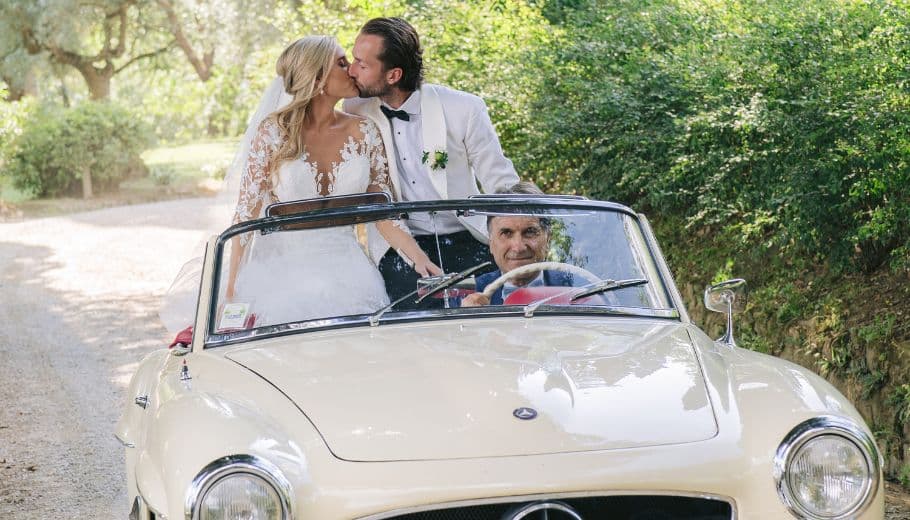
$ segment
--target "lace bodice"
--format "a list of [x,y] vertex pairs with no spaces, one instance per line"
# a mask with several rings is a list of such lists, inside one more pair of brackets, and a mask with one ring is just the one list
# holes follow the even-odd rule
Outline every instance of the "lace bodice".
[[[353,226],[334,227],[265,235],[243,234],[239,239],[249,256],[239,264],[235,293],[236,301],[249,303],[258,320],[256,325],[285,323],[303,320],[374,312],[389,303],[383,279],[356,236]],[[392,191],[386,156],[378,127],[370,120],[359,121],[358,132],[348,136],[337,155],[338,160],[328,165],[316,164],[306,151],[297,159],[283,163],[277,171],[270,173],[270,162],[285,138],[274,121],[265,119],[251,143],[245,169],[241,174],[240,194],[234,217],[235,223],[262,216],[270,203],[336,195],[384,191],[391,195]]]
[[240,193],[233,221],[235,223],[263,216],[266,207],[275,202],[305,199],[323,196],[383,191],[393,195],[387,160],[379,129],[372,121],[365,119],[359,123],[360,136],[350,135],[339,152],[340,162],[333,162],[328,169],[311,161],[306,150],[298,159],[284,163],[275,174],[269,175],[270,160],[284,140],[276,123],[267,118],[260,126],[251,144],[246,166],[241,175]]

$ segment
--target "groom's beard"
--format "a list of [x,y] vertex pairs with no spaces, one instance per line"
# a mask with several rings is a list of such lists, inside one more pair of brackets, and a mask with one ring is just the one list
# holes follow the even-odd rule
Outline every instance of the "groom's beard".
[[378,97],[387,95],[392,92],[392,87],[389,85],[384,85],[369,87],[361,84],[355,80],[355,84],[359,92],[359,98],[367,98]]

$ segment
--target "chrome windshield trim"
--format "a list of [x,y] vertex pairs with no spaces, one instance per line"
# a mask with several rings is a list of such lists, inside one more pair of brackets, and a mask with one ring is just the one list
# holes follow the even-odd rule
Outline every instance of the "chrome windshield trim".
[[508,194],[501,194],[496,193],[492,194],[479,194],[469,195],[468,199],[473,200],[515,198],[541,199],[539,198],[550,199],[575,200],[591,200],[586,197],[579,195],[557,194],[516,194],[512,193]]
[[358,217],[361,222],[367,222],[406,217],[409,212],[455,211],[472,209],[477,210],[491,210],[521,207],[525,208],[574,210],[598,210],[619,212],[630,216],[638,223],[640,216],[628,207],[615,203],[580,199],[513,197],[497,197],[488,199],[460,199],[429,201],[404,202],[324,209],[288,215],[266,217],[234,224],[219,235],[217,253],[220,258],[224,244],[236,235],[259,230],[271,230],[282,225],[303,223],[340,217]]
[[289,520],[293,518],[291,507],[291,486],[280,470],[276,466],[264,459],[256,456],[244,454],[239,454],[220,458],[212,462],[200,471],[193,480],[188,490],[185,505],[186,520],[198,520],[202,500],[212,486],[225,477],[238,473],[251,474],[261,478],[271,485],[278,495],[281,502],[282,514],[282,520]]
[[856,517],[869,507],[878,491],[881,477],[881,465],[880,454],[872,438],[852,420],[836,416],[817,416],[802,422],[789,432],[779,446],[774,459],[774,478],[779,497],[783,503],[797,518],[814,519],[820,518],[803,509],[792,496],[792,491],[787,483],[788,469],[794,455],[810,440],[823,435],[836,435],[846,438],[855,444],[863,454],[869,469],[870,477],[862,498],[855,507],[838,516],[825,516],[825,520],[843,520]]
[[[254,340],[291,335],[304,332],[331,330],[341,328],[370,327],[369,315],[359,315],[276,325],[224,334],[210,334],[203,348],[212,348],[243,343]],[[450,309],[445,314],[437,310],[421,311],[397,311],[383,316],[382,323],[389,325],[419,321],[454,320],[469,318],[523,317],[523,305],[509,305],[508,306],[459,308]],[[676,309],[656,309],[586,306],[545,305],[535,310],[534,316],[573,316],[582,317],[595,315],[621,317],[666,319],[679,320],[679,315]]]
[[597,491],[524,495],[518,495],[447,502],[398,509],[356,518],[356,520],[382,520],[408,514],[472,506],[507,503],[519,501],[558,500],[576,498],[608,497],[617,496],[660,496],[698,498],[723,502],[729,505],[732,512],[730,520],[737,520],[738,512],[735,501],[730,497],[724,495],[709,493],[662,490],[634,490],[622,491],[614,490],[612,491]]
[[643,215],[638,215],[638,220],[640,228],[649,247],[652,248],[652,257],[662,278],[662,283],[664,290],[668,292],[669,299],[679,311],[680,319],[685,323],[690,323],[690,318],[686,309],[684,300],[680,294],[673,275],[668,266],[664,255],[650,225],[650,221]]
[[[640,215],[624,205],[615,203],[563,197],[536,197],[520,196],[405,202],[324,209],[285,216],[267,217],[235,224],[219,235],[215,247],[210,300],[212,304],[208,306],[208,325],[203,335],[203,348],[224,341],[214,330],[217,316],[218,291],[221,285],[221,262],[226,244],[231,238],[244,233],[267,229],[274,229],[279,226],[340,217],[356,217],[359,222],[368,222],[398,217],[406,217],[409,212],[428,211],[454,211],[468,209],[493,210],[519,207],[525,209],[565,209],[610,211],[627,215],[642,229],[647,229],[642,224]],[[336,318],[325,320],[314,320],[315,326],[307,326],[304,330],[323,328],[319,323],[325,321],[333,322],[337,326]],[[346,324],[357,325],[362,317],[348,317]],[[684,310],[673,309],[675,319],[686,315]],[[667,279],[661,279],[659,283],[666,285]],[[471,315],[487,315],[475,312]],[[671,299],[671,304],[678,303]],[[586,311],[575,312],[581,314]]]

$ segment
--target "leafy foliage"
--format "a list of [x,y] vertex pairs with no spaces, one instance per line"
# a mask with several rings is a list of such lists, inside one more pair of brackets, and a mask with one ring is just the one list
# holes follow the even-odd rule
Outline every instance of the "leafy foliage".
[[7,102],[3,100],[6,93],[6,87],[0,82],[0,175],[2,175],[2,166],[8,161],[9,155],[13,152],[15,141],[22,132],[23,126],[25,125],[34,104],[34,100],[26,99],[14,102]]
[[[543,136],[534,136],[532,120],[536,117],[533,106],[539,92],[547,90],[550,77],[555,71],[551,49],[559,29],[551,27],[537,9],[523,2],[514,1],[494,2],[479,1],[454,3],[431,0],[410,5],[402,15],[412,23],[422,36],[427,81],[446,85],[479,95],[487,104],[501,143],[520,171],[526,170],[525,164],[542,159],[528,144],[537,143]],[[552,155],[552,148],[545,155]]]
[[[235,136],[242,131],[261,91],[274,74],[274,59],[287,43],[304,34],[333,33],[349,49],[360,25],[372,16],[404,16],[419,30],[426,50],[427,79],[478,94],[486,100],[504,148],[522,174],[551,191],[582,193],[625,203],[680,222],[692,229],[709,229],[735,240],[738,254],[756,255],[767,252],[829,263],[839,269],[871,271],[888,262],[895,270],[910,267],[910,92],[906,73],[910,63],[910,17],[905,0],[740,0],[736,2],[673,0],[376,0],[221,0],[199,3],[163,0],[142,5],[143,22],[130,25],[141,34],[142,50],[159,49],[178,34],[161,6],[172,5],[191,49],[212,54],[211,78],[203,82],[180,48],[142,60],[117,75],[112,95],[141,112],[160,138],[170,141],[206,136]],[[51,11],[39,12],[27,2],[16,0],[0,19],[6,27],[27,26],[64,48],[95,52],[104,34],[93,24],[98,9],[76,8],[74,17],[51,15],[69,10],[72,0],[50,1]],[[14,49],[17,40],[6,35],[0,47]]]
[[80,192],[82,175],[87,173],[91,175],[96,191],[116,190],[120,181],[132,174],[140,173],[145,169],[138,154],[152,143],[152,134],[142,122],[127,110],[109,103],[85,103],[73,109],[65,110],[48,106],[37,107],[23,128],[5,171],[17,188],[41,197],[76,194]]
[[722,3],[651,0],[646,2],[590,0],[560,12],[565,33],[556,47],[556,73],[535,104],[536,147],[530,173],[552,189],[576,191],[684,216],[691,227],[720,227],[734,232],[751,247],[773,247],[785,254],[804,254],[846,268],[872,270],[890,258],[906,258],[910,224],[910,116],[906,74],[910,44],[910,14],[897,2],[758,0]]
[[[156,12],[150,11],[146,3],[133,0],[104,0],[96,2],[85,2],[78,0],[58,0],[38,3],[26,0],[7,0],[0,4],[0,26],[5,26],[16,38],[0,38],[0,55],[6,55],[11,49],[24,49],[31,55],[43,54],[50,61],[62,67],[70,67],[81,75],[93,101],[109,98],[112,78],[138,61],[167,51],[172,44],[155,29],[163,25],[162,17]],[[4,59],[0,66],[6,68],[9,64]]]

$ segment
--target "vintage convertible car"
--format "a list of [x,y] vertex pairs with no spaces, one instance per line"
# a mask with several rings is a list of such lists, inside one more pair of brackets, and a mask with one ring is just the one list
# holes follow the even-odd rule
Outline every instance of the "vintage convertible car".
[[[208,243],[193,335],[186,343],[148,354],[135,373],[116,435],[125,446],[130,513],[133,519],[399,519],[606,520],[710,519],[881,519],[884,512],[880,455],[867,426],[851,404],[824,380],[797,365],[735,346],[732,316],[744,299],[741,279],[708,287],[705,297],[708,308],[727,313],[727,334],[713,341],[691,322],[645,217],[621,205],[560,196],[482,196],[464,200],[400,203],[367,194],[271,207],[267,217],[233,226]],[[226,297],[233,248],[242,238],[252,250],[268,241],[294,249],[333,234],[356,237],[355,254],[373,258],[385,249],[372,230],[375,222],[417,220],[431,225],[441,218],[459,219],[484,242],[509,219],[532,223],[507,240],[535,239],[539,257],[514,257],[521,265],[502,272],[485,262],[420,281],[409,295],[354,315],[334,315],[321,301],[361,303],[344,267],[312,284],[345,287],[326,296],[306,284],[287,284],[283,318],[257,298]],[[279,288],[285,280],[302,280],[300,263],[290,262],[270,273]],[[491,304],[468,306],[472,292],[481,286]],[[454,245],[433,235],[438,252]]]

